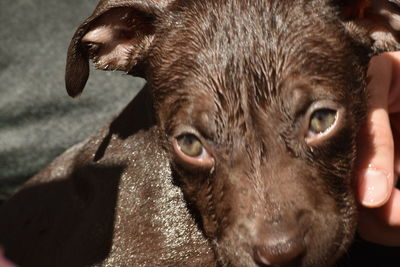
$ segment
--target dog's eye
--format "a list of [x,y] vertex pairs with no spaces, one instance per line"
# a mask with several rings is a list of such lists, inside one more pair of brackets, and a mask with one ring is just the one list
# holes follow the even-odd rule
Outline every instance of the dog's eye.
[[186,134],[182,135],[177,138],[177,142],[181,151],[185,154],[190,157],[198,157],[202,155],[204,149],[202,144],[199,139],[195,136],[191,134]]
[[336,120],[336,111],[331,109],[320,109],[318,110],[317,110],[311,115],[309,129],[312,133],[317,134],[323,133],[333,126]]
[[306,143],[310,146],[318,146],[324,144],[324,141],[328,140],[336,135],[340,129],[343,129],[345,121],[345,108],[340,104],[336,102],[329,100],[320,100],[312,103],[305,115],[305,118],[303,126],[305,139]]
[[203,144],[199,137],[193,134],[189,133],[184,133],[174,138],[173,143],[173,147],[175,152],[177,156],[176,159],[180,162],[185,164],[185,166],[192,168],[203,168],[210,169],[214,164],[214,158],[210,154]]

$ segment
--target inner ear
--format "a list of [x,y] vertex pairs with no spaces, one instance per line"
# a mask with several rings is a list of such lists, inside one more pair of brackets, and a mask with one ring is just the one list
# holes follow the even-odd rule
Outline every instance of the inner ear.
[[366,0],[346,0],[344,4],[343,11],[345,18],[350,19],[361,19],[365,18],[367,8],[371,8],[371,2]]
[[149,46],[150,42],[149,38],[153,35],[155,30],[154,21],[154,17],[150,15],[133,8],[124,7],[115,8],[102,15],[94,21],[92,25],[82,39],[82,43],[87,46],[89,53],[89,57],[94,63],[97,68],[107,70],[120,70],[128,72],[140,60],[143,55],[143,51]]
[[351,23],[347,25],[349,30],[352,35],[359,39],[370,39],[368,40],[360,40],[360,41],[369,43],[371,48],[377,52],[398,50],[400,47],[400,38],[399,34],[400,26],[400,1],[392,0],[342,0],[343,8],[343,16],[346,23]]

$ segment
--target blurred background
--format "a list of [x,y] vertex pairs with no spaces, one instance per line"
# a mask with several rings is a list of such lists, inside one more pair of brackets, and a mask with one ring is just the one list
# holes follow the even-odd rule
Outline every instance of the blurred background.
[[92,12],[99,0],[0,0],[0,6],[0,198],[0,202],[8,197],[20,185],[69,147],[85,139],[107,123],[114,116],[132,99],[144,84],[144,80],[119,73],[96,71],[92,68],[90,78],[82,95],[74,100],[67,95],[64,84],[65,63],[68,45],[76,29]]

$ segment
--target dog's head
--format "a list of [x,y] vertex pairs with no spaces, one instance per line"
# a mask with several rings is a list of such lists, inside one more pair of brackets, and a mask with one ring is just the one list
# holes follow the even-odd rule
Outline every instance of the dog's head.
[[98,69],[119,70],[146,78],[153,94],[155,114],[171,159],[171,164],[186,198],[200,216],[201,228],[214,246],[220,264],[243,266],[268,265],[324,266],[332,263],[343,253],[353,238],[356,222],[356,207],[351,186],[353,162],[355,155],[355,137],[366,110],[366,70],[370,56],[376,52],[399,47],[396,34],[398,21],[392,15],[397,7],[392,1],[310,0],[287,1],[277,0],[168,0],[116,1],[106,0],[100,2],[93,15],[77,30],[69,49],[66,76],[67,90],[73,97],[82,91],[89,73],[88,59],[92,59]]

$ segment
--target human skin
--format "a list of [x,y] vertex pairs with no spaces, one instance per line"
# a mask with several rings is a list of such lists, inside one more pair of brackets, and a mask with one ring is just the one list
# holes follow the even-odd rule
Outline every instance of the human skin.
[[16,265],[4,257],[4,254],[3,249],[0,245],[0,266],[3,267],[17,267],[17,265]]
[[357,199],[361,205],[358,231],[362,238],[368,241],[389,246],[400,246],[400,190],[396,188],[397,176],[400,172],[400,52],[393,52],[384,54],[375,57],[371,60],[368,75],[371,79],[367,89],[369,94],[369,109],[366,122],[360,130],[358,141],[358,157],[356,165],[357,173],[356,183]]

